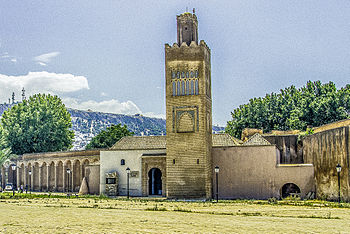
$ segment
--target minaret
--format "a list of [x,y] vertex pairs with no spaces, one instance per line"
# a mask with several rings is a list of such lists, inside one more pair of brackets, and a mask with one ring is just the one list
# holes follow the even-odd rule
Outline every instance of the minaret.
[[165,45],[166,98],[166,125],[167,147],[166,165],[167,197],[172,198],[204,198],[208,199],[212,197],[212,157],[211,153],[212,143],[212,111],[211,88],[211,73],[210,50],[203,40],[198,45],[198,24],[196,15],[187,12],[177,16],[177,37],[178,41],[173,46]]
[[23,86],[22,93],[22,101],[26,100],[25,94],[25,90]]
[[16,103],[15,102],[15,93],[13,91],[12,96],[12,104]]

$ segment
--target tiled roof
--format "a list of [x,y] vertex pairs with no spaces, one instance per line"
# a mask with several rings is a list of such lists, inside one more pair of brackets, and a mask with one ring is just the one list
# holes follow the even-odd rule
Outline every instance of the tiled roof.
[[[109,149],[111,150],[130,150],[153,149],[165,149],[166,147],[166,136],[128,136],[124,137],[116,143]],[[239,145],[241,144],[240,140],[237,139],[227,134],[213,134],[213,147],[228,146],[232,146]]]
[[229,134],[224,133],[222,134],[213,134],[212,137],[213,135],[212,143],[213,147],[233,146],[239,145],[243,143],[239,140],[229,135]]
[[254,135],[250,137],[247,141],[242,144],[244,145],[271,145],[271,143],[264,138],[261,134],[257,133],[254,134]]
[[128,150],[149,149],[165,149],[166,147],[166,136],[128,136],[124,137],[116,143],[111,147],[111,150]]

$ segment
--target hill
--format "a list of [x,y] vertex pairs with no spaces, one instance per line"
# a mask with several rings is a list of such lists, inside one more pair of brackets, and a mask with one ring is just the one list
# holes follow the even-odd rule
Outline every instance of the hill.
[[[91,138],[98,134],[99,132],[112,124],[118,124],[127,125],[129,130],[140,136],[145,135],[166,135],[166,123],[165,119],[157,118],[146,117],[140,114],[132,115],[117,114],[97,112],[89,111],[85,111],[73,109],[67,109],[71,115],[72,123],[72,128],[75,133],[75,137],[73,145],[73,150],[83,149],[87,143],[91,140]],[[0,104],[0,117],[2,113],[12,106],[12,104]],[[224,127],[213,126],[213,133],[217,132],[224,131]]]

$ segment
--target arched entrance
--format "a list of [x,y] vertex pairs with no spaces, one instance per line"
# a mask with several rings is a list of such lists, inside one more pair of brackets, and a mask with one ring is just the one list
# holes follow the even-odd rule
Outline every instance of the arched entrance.
[[296,184],[292,183],[286,183],[288,184],[284,184],[281,190],[281,194],[282,198],[285,198],[292,195],[299,195],[301,191],[300,190],[300,189]]
[[148,175],[149,181],[149,195],[162,195],[162,174],[159,168],[153,168],[149,171]]

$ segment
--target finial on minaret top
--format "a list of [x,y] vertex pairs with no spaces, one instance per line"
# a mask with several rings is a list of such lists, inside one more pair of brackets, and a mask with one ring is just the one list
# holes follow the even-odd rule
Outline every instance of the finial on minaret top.
[[195,8],[193,8],[193,14],[195,14]]

